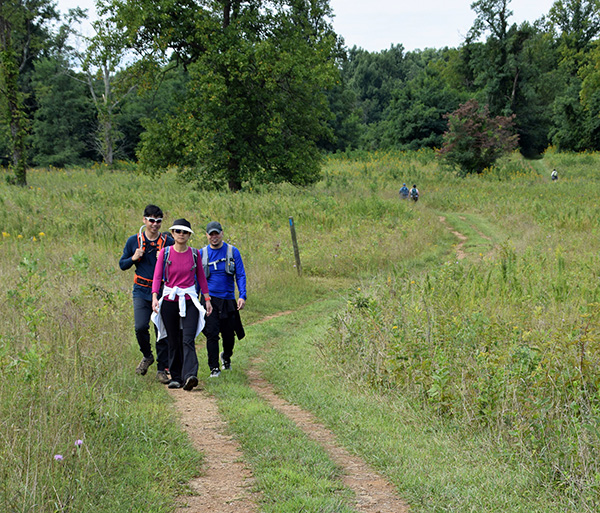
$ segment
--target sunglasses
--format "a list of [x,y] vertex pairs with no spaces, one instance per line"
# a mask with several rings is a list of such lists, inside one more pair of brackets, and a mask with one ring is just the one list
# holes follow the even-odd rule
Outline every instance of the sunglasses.
[[174,229],[173,232],[177,234],[189,234],[191,233],[186,230],[178,229]]
[[162,223],[163,219],[162,218],[158,218],[146,217],[146,220],[151,223],[155,223],[158,224]]

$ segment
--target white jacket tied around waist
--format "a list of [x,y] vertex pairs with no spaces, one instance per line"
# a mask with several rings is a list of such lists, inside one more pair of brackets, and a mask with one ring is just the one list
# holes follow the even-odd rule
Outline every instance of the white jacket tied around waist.
[[156,326],[158,331],[157,340],[161,340],[167,336],[166,330],[160,313],[161,311],[163,300],[167,298],[172,301],[178,296],[179,312],[180,317],[186,317],[186,302],[185,298],[186,294],[190,297],[200,314],[195,335],[196,338],[202,330],[205,324],[205,317],[206,311],[200,302],[194,285],[184,289],[177,287],[172,288],[165,286],[163,290],[163,294],[159,301],[159,308],[158,312],[153,312],[151,319]]

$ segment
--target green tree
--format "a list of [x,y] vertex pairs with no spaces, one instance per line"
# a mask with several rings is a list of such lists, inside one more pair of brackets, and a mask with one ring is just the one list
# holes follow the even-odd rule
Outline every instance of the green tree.
[[445,74],[452,73],[448,71],[450,54],[448,49],[441,50],[429,50],[407,54],[406,63],[414,62],[406,82],[393,93],[393,97],[385,111],[385,119],[381,124],[381,146],[385,148],[395,148],[407,150],[414,150],[425,147],[441,147],[443,135],[447,127],[447,121],[444,116],[448,113],[454,111],[465,98],[465,93],[452,87],[451,82],[445,79]]
[[380,147],[383,128],[380,124],[385,119],[385,112],[396,90],[400,88],[406,78],[406,71],[404,49],[402,45],[392,45],[389,49],[378,52],[369,52],[361,48],[353,47],[348,53],[348,59],[342,64],[342,75],[344,81],[355,95],[357,104],[356,111],[362,116],[363,133],[360,143],[361,147],[367,149],[376,149]]
[[51,23],[59,18],[52,1],[48,0],[1,0],[0,5],[0,83],[1,101],[5,119],[8,125],[14,182],[19,185],[26,186],[27,148],[27,136],[30,125],[31,112],[27,109],[26,101],[29,93],[28,74],[32,69],[33,63],[48,47],[55,43],[51,31]]
[[147,121],[138,155],[143,168],[153,170],[176,166],[206,186],[228,185],[231,190],[238,190],[244,181],[312,183],[320,176],[321,154],[316,142],[331,136],[329,111],[325,92],[334,86],[337,78],[338,40],[327,19],[332,13],[326,0],[295,0],[289,1],[227,0],[173,3],[141,0],[130,3],[115,3],[116,20],[123,25],[135,49],[160,61],[172,52],[171,60],[185,66],[189,73],[186,98],[177,111],[163,121]]
[[549,12],[548,17],[551,27],[560,32],[559,38],[562,45],[567,48],[577,51],[585,49],[593,39],[597,37],[600,32],[600,1],[596,0],[559,0],[554,3]]
[[112,165],[114,161],[118,143],[122,140],[122,133],[117,122],[118,115],[123,103],[130,95],[136,86],[132,75],[124,64],[127,58],[127,39],[118,26],[110,17],[105,16],[91,23],[95,33],[93,37],[87,39],[88,46],[80,57],[82,67],[97,114],[97,126],[96,149],[106,164]]
[[552,141],[558,149],[576,151],[600,149],[600,145],[598,100],[595,87],[594,70],[597,64],[596,38],[600,35],[600,0],[563,0],[555,2],[548,15],[549,27],[558,33],[557,39],[560,58],[558,69],[563,87],[552,104],[552,120],[553,124],[550,135]]
[[487,106],[481,107],[475,100],[469,100],[448,116],[448,129],[444,136],[444,143],[439,155],[450,164],[459,168],[462,175],[481,172],[492,165],[503,155],[510,152],[516,148],[518,143],[518,135],[514,134],[513,120],[515,115],[508,117],[501,116],[491,117]]
[[82,76],[79,81],[73,79],[68,68],[68,62],[63,58],[56,57],[38,60],[35,65],[35,71],[32,77],[32,83],[37,105],[31,130],[32,150],[32,160],[36,165],[63,167],[67,165],[81,164],[94,158],[94,152],[89,142],[95,131],[95,110]]

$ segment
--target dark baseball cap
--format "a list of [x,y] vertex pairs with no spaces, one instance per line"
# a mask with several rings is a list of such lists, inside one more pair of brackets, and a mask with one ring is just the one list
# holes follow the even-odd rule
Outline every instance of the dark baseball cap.
[[210,234],[215,231],[220,233],[223,231],[222,227],[220,223],[215,221],[211,221],[213,222],[209,222],[206,228],[206,234]]

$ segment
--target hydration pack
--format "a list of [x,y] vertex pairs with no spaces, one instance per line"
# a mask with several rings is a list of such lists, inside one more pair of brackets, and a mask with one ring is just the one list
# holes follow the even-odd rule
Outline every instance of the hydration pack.
[[[151,247],[156,247],[157,254],[165,245],[167,238],[167,233],[160,233],[158,238],[156,241],[152,241]],[[148,279],[141,276],[136,273],[134,275],[134,283],[141,286],[151,288],[152,286],[152,279]],[[146,226],[142,226],[139,231],[137,236],[138,248],[141,248],[146,254],[146,238],[144,237],[143,230]]]
[[210,275],[210,266],[214,264],[214,268],[216,271],[216,266],[218,262],[225,261],[225,270],[226,274],[234,276],[236,271],[235,266],[235,261],[233,256],[233,252],[234,246],[227,244],[227,252],[226,257],[212,262],[208,262],[208,246],[202,247],[202,263],[207,280]]
[[[146,238],[144,237],[143,230],[146,226],[142,226],[139,231],[137,236],[138,248],[141,248],[146,253]],[[157,253],[165,246],[167,238],[167,233],[160,233],[158,239],[152,242],[156,242]],[[153,246],[155,244],[150,244]]]

